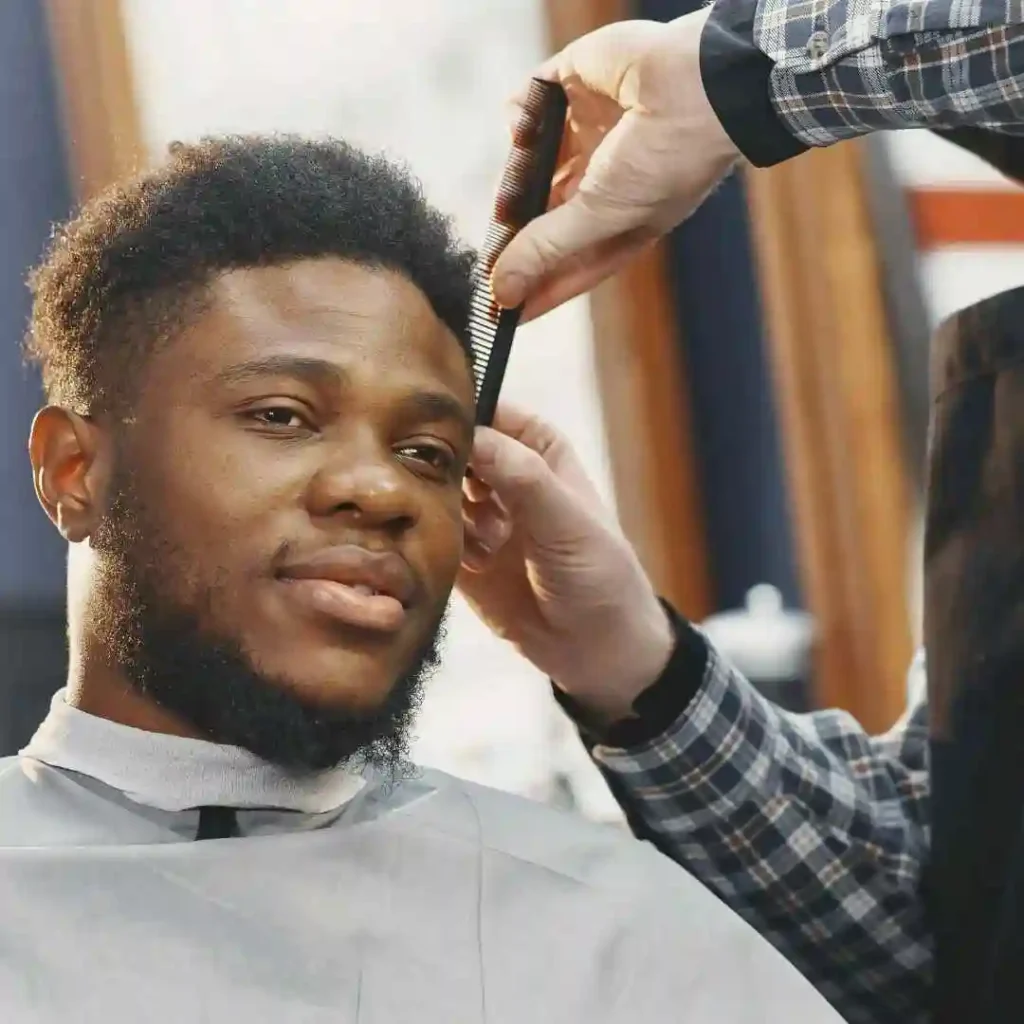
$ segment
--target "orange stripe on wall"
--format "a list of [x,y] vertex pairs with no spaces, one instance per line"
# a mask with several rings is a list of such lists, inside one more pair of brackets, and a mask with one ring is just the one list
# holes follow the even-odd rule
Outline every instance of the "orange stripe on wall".
[[994,189],[948,189],[926,188],[909,191],[908,198],[911,216],[915,226],[918,247],[922,250],[965,244],[1024,244],[1024,190]]

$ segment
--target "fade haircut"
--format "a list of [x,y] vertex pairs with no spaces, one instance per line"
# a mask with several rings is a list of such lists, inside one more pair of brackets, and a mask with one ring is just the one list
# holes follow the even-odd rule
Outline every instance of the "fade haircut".
[[437,315],[459,339],[469,359],[468,322],[473,254],[458,244],[449,221],[427,203],[417,182],[400,166],[336,140],[313,141],[290,135],[209,137],[196,144],[173,144],[166,163],[106,191],[56,233],[45,259],[29,279],[35,302],[25,346],[27,356],[40,367],[48,400],[85,414],[116,410],[130,404],[138,371],[156,345],[176,334],[205,308],[211,283],[225,271],[330,256],[400,273],[420,289]]

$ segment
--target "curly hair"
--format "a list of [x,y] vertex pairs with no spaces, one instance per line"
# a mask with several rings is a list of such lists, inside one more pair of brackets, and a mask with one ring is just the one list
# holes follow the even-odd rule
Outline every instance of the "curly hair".
[[194,144],[173,144],[167,162],[101,194],[55,234],[47,255],[28,280],[35,300],[25,346],[27,357],[39,365],[48,399],[86,414],[119,407],[131,397],[131,382],[153,347],[182,329],[204,308],[212,281],[228,270],[330,256],[401,273],[421,290],[437,315],[456,335],[469,357],[468,327],[473,253],[459,246],[449,221],[427,203],[417,182],[400,166],[336,140],[310,140],[288,135],[211,137]]

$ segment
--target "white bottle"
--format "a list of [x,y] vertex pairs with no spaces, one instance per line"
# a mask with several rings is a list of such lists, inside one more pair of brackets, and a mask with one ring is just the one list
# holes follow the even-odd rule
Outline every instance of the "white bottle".
[[814,619],[809,613],[785,608],[780,590],[769,584],[759,584],[748,590],[744,609],[726,611],[710,616],[701,626],[711,643],[768,698],[793,711],[808,711],[810,669],[815,633]]

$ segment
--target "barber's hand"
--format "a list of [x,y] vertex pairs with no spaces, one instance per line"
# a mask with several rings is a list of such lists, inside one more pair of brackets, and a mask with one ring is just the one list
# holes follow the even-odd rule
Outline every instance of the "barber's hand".
[[564,437],[543,421],[504,405],[498,411],[494,429],[478,428],[472,463],[474,477],[467,480],[464,510],[467,544],[458,587],[482,620],[589,711],[597,723],[606,724],[628,717],[633,700],[659,676],[670,655],[674,640],[669,622],[633,550],[613,522]]
[[[494,267],[493,282],[495,297],[508,308],[527,300],[524,319],[532,318],[591,288],[691,213],[740,158],[707,100],[701,80],[699,56],[700,38],[709,7],[669,23],[628,21],[610,24],[574,41],[535,72],[533,76],[562,83],[570,99],[569,121],[548,213],[531,223],[510,243]],[[525,93],[516,100],[516,119]]]

